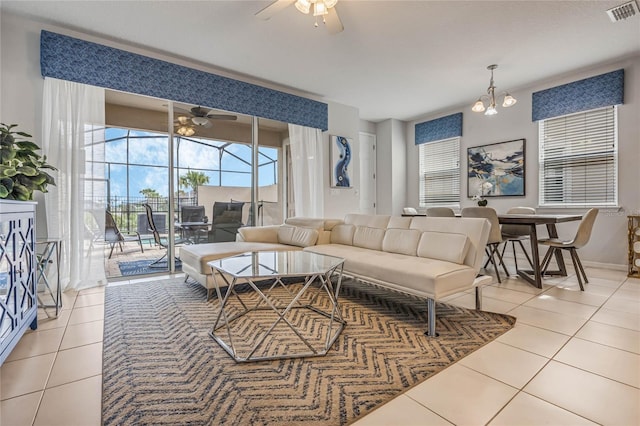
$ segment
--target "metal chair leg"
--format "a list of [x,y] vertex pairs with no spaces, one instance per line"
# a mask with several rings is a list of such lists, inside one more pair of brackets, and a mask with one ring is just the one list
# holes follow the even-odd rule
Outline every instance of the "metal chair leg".
[[579,268],[576,259],[576,254],[574,249],[569,249],[571,257],[579,284],[581,291],[584,291],[584,287],[580,269]]
[[500,279],[499,269],[494,257],[494,253],[496,249],[496,245],[491,245],[489,249],[489,259],[493,266],[495,270],[497,279],[500,284],[501,282],[501,277]]

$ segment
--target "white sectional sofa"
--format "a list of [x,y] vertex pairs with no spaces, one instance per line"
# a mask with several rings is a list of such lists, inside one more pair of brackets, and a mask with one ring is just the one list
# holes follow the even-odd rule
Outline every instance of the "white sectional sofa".
[[238,228],[237,241],[191,245],[180,247],[180,260],[187,279],[192,278],[208,289],[207,297],[210,298],[214,294],[215,285],[208,262],[225,257],[252,251],[274,251],[301,250],[305,247],[317,244],[326,244],[330,242],[331,230],[334,226],[344,222],[340,220],[330,220],[306,218],[288,218],[283,225]]
[[342,220],[290,218],[282,225],[239,229],[238,242],[216,243],[182,247],[180,253],[184,272],[207,288],[210,296],[214,283],[207,262],[220,258],[249,251],[280,250],[303,250],[345,258],[344,274],[370,283],[424,298],[428,306],[428,335],[435,336],[435,301],[450,295],[476,287],[476,307],[480,309],[480,286],[492,282],[489,276],[478,276],[490,230],[490,223],[484,218],[399,217],[378,215],[349,214]]

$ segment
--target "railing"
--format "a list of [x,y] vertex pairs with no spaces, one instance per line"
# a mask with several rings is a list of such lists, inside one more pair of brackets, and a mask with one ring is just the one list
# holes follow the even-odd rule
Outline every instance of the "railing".
[[[160,231],[166,232],[167,223],[166,218],[169,211],[169,201],[167,197],[138,197],[112,196],[104,203],[112,214],[121,232],[125,233],[138,232],[142,234],[146,234],[146,211],[143,204],[149,204],[154,214],[165,214],[164,224],[156,223]],[[189,206],[196,205],[196,201],[195,197],[190,196],[186,197],[179,197],[174,200],[174,213],[179,216],[180,206]],[[140,215],[144,215],[143,220]],[[141,222],[145,225],[141,227]],[[175,220],[180,219],[176,216]]]

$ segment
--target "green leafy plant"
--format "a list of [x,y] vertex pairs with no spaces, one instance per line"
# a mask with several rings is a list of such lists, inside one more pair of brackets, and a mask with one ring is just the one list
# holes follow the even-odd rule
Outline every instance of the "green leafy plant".
[[41,149],[37,144],[26,139],[33,137],[26,133],[12,130],[18,125],[14,124],[8,125],[0,122],[0,198],[25,201],[33,199],[33,191],[47,192],[47,185],[55,185],[55,179],[43,169],[58,170],[47,163],[46,156],[41,156],[37,151]]

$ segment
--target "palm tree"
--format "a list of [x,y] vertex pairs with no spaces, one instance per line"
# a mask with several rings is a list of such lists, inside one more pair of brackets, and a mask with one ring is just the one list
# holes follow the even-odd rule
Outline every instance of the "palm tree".
[[198,195],[197,191],[199,186],[209,183],[209,177],[205,173],[201,172],[188,170],[187,173],[179,177],[179,186],[187,188],[191,188],[194,194],[196,203],[197,204]]
[[144,197],[148,199],[153,198],[159,198],[160,196],[160,194],[154,189],[148,188],[146,188],[141,190],[138,192],[144,196]]

